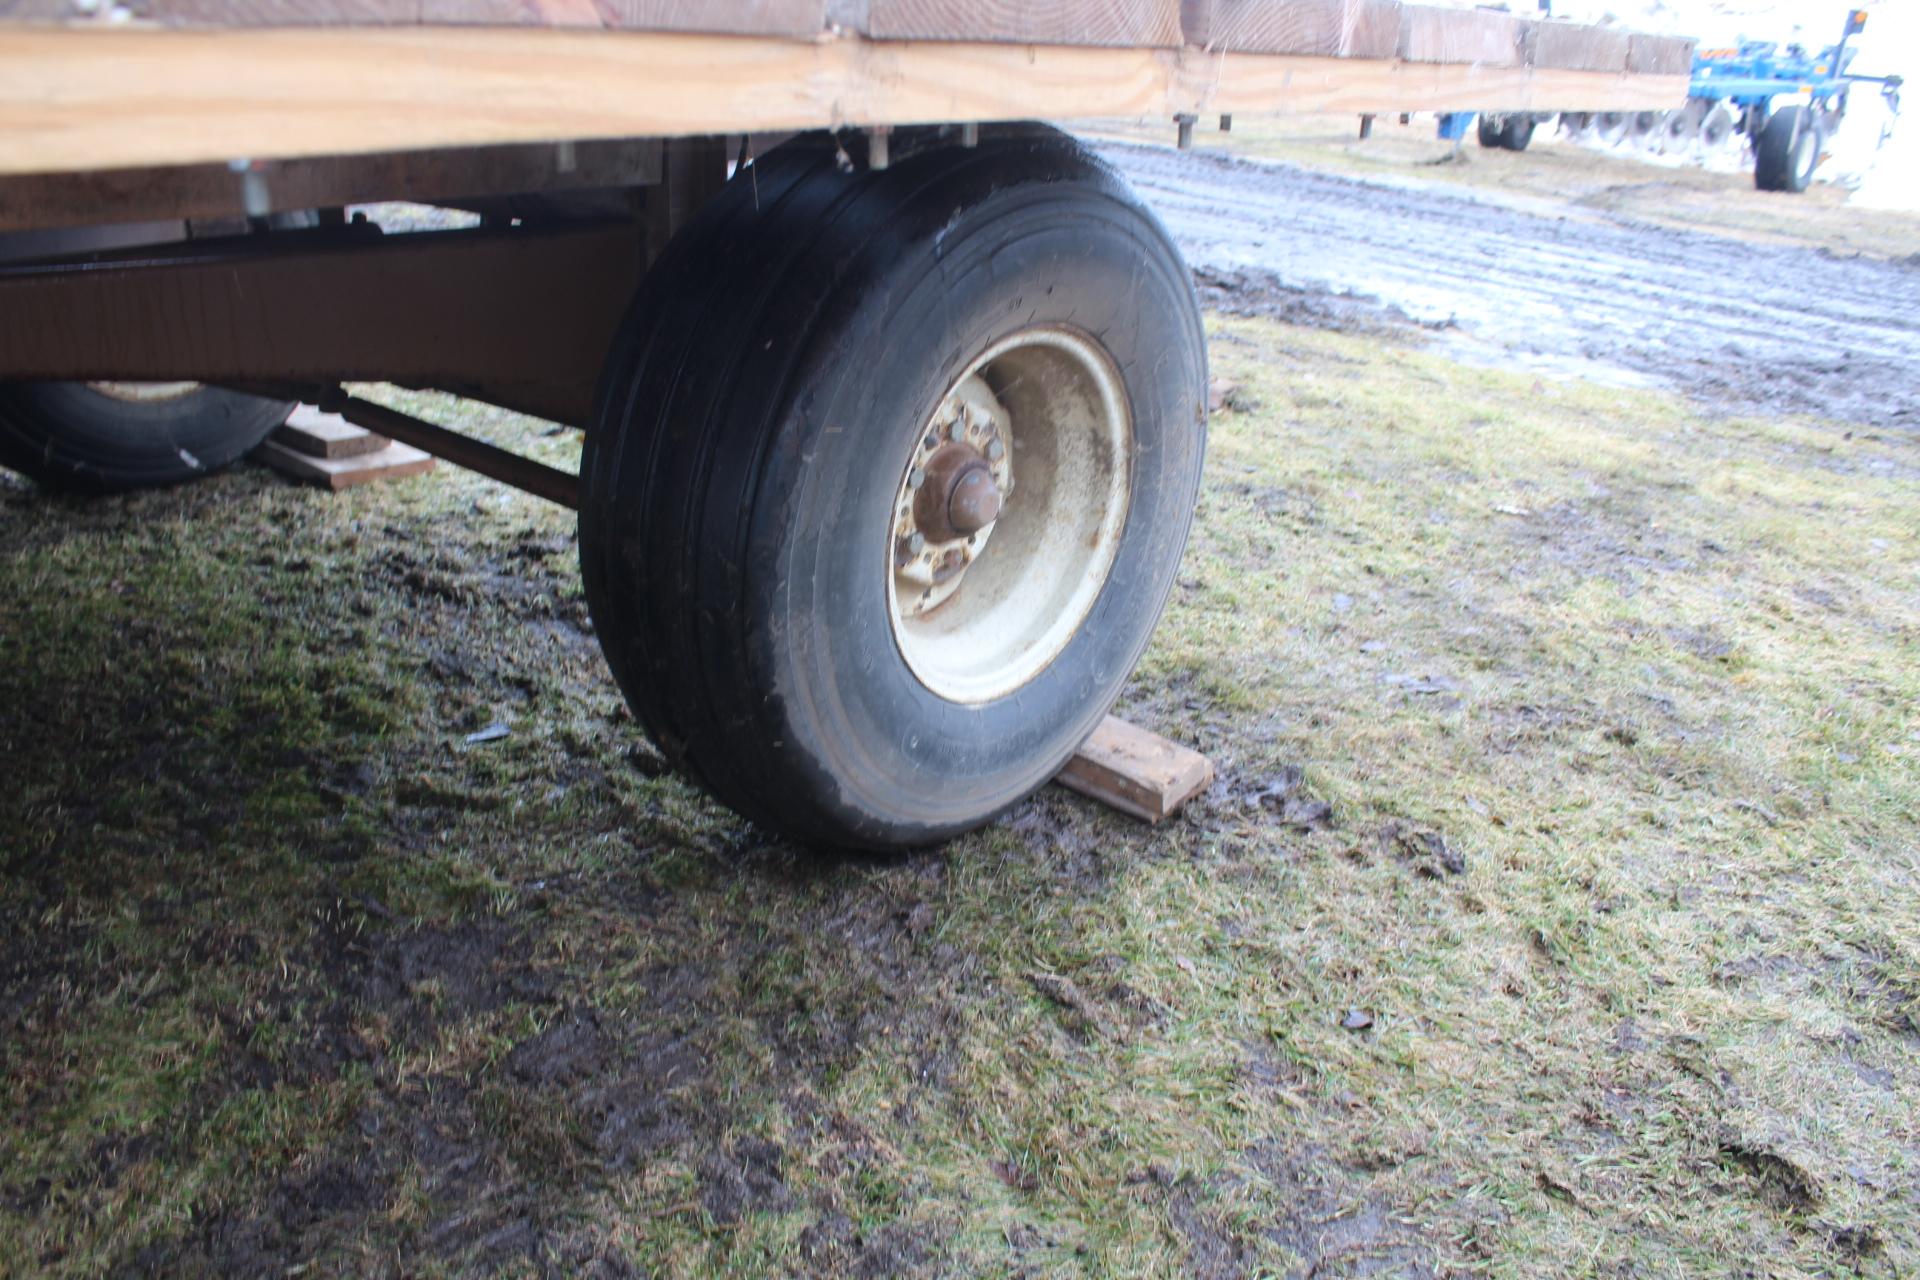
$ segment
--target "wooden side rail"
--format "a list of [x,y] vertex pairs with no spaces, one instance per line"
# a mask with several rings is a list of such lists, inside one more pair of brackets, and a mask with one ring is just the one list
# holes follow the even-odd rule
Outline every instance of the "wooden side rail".
[[1280,111],[1356,114],[1430,110],[1663,110],[1683,101],[1688,77],[1493,65],[1135,47],[778,38],[520,28],[325,27],[213,30],[0,25],[0,173],[63,172],[531,142],[754,132],[824,127],[1125,115],[1151,117]]

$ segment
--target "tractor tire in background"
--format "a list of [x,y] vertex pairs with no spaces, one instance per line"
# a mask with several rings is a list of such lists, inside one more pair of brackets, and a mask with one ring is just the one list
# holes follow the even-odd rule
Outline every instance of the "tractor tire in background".
[[1504,146],[1502,117],[1482,112],[1476,120],[1477,139],[1481,147],[1490,149]]
[[69,492],[102,493],[178,483],[218,470],[249,452],[288,417],[295,405],[189,383],[0,382],[0,465],[20,472],[47,488]]
[[1536,125],[1535,119],[1531,113],[1518,113],[1506,117],[1500,132],[1500,145],[1505,149],[1516,152],[1524,152],[1532,140]]
[[587,599],[606,657],[647,735],[689,777],[754,823],[812,846],[882,850],[933,844],[988,821],[1048,781],[1106,714],[1147,643],[1172,587],[1197,496],[1204,450],[1207,388],[1204,331],[1189,274],[1166,230],[1109,166],[1068,136],[1036,125],[984,131],[976,147],[952,146],[938,130],[900,130],[890,167],[849,171],[832,135],[806,134],[768,153],[700,210],[647,276],[607,359],[585,452],[580,544]]
[[1818,163],[1823,140],[1817,118],[1804,106],[1792,105],[1773,110],[1755,145],[1754,184],[1759,190],[1800,193],[1807,189]]

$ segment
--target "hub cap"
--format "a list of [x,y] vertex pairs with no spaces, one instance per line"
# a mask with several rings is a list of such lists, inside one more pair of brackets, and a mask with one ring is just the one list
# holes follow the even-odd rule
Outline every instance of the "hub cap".
[[1022,331],[990,347],[957,378],[918,434],[894,502],[889,551],[888,597],[895,642],[913,674],[931,691],[954,702],[979,703],[1009,694],[1039,674],[1067,644],[1089,613],[1113,566],[1130,501],[1133,425],[1118,370],[1096,340],[1075,330],[1047,327]]

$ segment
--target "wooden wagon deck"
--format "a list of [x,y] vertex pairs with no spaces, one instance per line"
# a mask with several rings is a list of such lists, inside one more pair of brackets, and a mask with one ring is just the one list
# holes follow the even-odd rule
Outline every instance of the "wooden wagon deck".
[[532,142],[1103,115],[1165,116],[1265,111],[1379,113],[1425,110],[1646,110],[1670,108],[1683,98],[1692,42],[1490,11],[1399,4],[1397,0],[1064,0],[1017,4],[940,0],[752,0],[702,5],[659,0],[330,0],[312,4],[153,0],[127,7],[100,4],[83,20],[72,0],[0,0],[0,173],[51,172]]

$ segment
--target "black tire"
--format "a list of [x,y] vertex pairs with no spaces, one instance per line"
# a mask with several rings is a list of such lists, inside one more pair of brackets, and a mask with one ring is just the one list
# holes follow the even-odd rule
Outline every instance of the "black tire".
[[0,382],[0,465],[20,472],[46,487],[69,492],[100,493],[178,483],[218,470],[243,456],[286,419],[294,405],[201,386],[186,387],[177,395],[145,400],[123,398],[85,383],[65,382]]
[[1480,147],[1492,149],[1504,146],[1503,118],[1495,115],[1483,113],[1477,118],[1477,136]]
[[[1196,499],[1205,442],[1206,374],[1203,327],[1189,275],[1166,231],[1108,166],[1065,134],[1029,125],[985,134],[976,148],[925,145],[927,134],[897,133],[891,168],[842,172],[832,138],[809,134],[769,153],[715,197],[677,237],[643,284],[608,359],[585,452],[580,541],[586,596],[608,661],[648,735],[693,780],[755,823],[815,846],[882,850],[935,843],[990,820],[1046,782],[1105,714],[1145,647],[1170,591]],[[1130,498],[1107,575],[1064,647],[1012,693],[977,702],[936,695],[901,655],[888,554],[900,484],[953,380],[1035,325],[1093,340],[1107,353],[1131,414]],[[1009,564],[1030,553],[995,539],[972,573],[1005,545]]]
[[1528,112],[1507,116],[1500,134],[1500,145],[1505,149],[1516,152],[1524,152],[1532,140],[1536,125],[1534,117]]
[[1781,192],[1804,192],[1810,183],[1817,164],[1823,139],[1817,118],[1802,105],[1790,105],[1772,112],[1757,141],[1754,175],[1756,187],[1761,190]]

